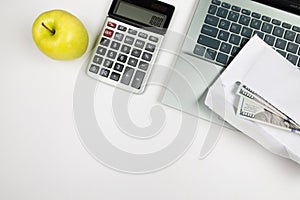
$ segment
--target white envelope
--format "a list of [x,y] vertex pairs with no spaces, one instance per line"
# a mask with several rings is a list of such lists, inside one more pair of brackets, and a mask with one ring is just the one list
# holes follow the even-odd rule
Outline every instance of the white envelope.
[[205,103],[207,106],[219,115],[226,121],[239,130],[255,140],[269,150],[278,155],[289,158],[300,164],[300,135],[243,119],[236,116],[237,99],[235,94],[237,85],[236,82],[240,82],[249,87],[268,101],[273,105],[298,123],[300,123],[300,92],[297,91],[300,84],[300,72],[298,68],[293,65],[258,37],[254,36],[244,47],[227,68],[210,88]]

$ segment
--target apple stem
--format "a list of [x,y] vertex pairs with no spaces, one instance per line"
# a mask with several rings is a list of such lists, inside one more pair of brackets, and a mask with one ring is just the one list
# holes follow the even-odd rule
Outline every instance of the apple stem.
[[54,35],[55,34],[55,30],[53,30],[48,27],[42,22],[42,26],[52,33]]

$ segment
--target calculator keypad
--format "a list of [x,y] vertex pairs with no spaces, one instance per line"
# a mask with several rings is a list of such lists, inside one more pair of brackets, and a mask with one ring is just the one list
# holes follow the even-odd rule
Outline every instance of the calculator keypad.
[[89,75],[99,80],[121,88],[127,90],[137,93],[141,93],[144,88],[146,80],[149,76],[152,67],[160,44],[163,36],[158,34],[147,31],[131,26],[107,17],[107,21],[99,40],[99,44],[96,48],[93,54],[87,71]]

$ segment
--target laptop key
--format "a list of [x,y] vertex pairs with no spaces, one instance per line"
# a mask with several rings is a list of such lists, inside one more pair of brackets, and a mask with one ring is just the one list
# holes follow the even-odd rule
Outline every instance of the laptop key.
[[268,22],[272,21],[271,20],[271,18],[267,16],[262,16],[262,20]]
[[296,43],[300,44],[300,35],[298,34],[295,41]]
[[212,0],[212,4],[219,5],[221,4],[221,1],[217,0]]
[[254,12],[250,15],[255,18],[260,19],[261,15],[261,14]]
[[228,17],[228,19],[234,22],[237,22],[240,15],[240,14],[236,12],[230,11]]
[[289,29],[293,26],[292,25],[285,22],[283,24],[282,22],[282,27],[287,28],[285,29]]
[[218,22],[219,22],[219,18],[211,15],[207,15],[205,19],[205,23],[209,24],[210,25],[217,26]]
[[217,52],[216,51],[211,49],[207,49],[205,55],[206,58],[211,60],[215,60],[215,59]]
[[249,38],[252,36],[253,30],[252,29],[247,27],[243,27],[241,34],[243,36]]
[[281,50],[285,50],[285,49],[287,42],[286,41],[281,39],[277,39],[275,45],[275,47],[281,49]]
[[254,31],[254,35],[255,34],[262,39],[264,38],[264,33],[263,33],[259,31]]
[[250,22],[250,18],[251,19],[249,16],[241,15],[240,20],[239,18],[239,23],[243,25],[248,26]]
[[292,54],[288,54],[287,57],[288,60],[294,65],[296,65],[298,58],[297,56]]
[[229,43],[231,43],[235,45],[239,45],[241,38],[241,36],[235,34],[231,34],[230,38],[229,39]]
[[194,49],[193,53],[200,56],[203,56],[205,52],[206,48],[202,46],[198,45],[196,45]]
[[239,34],[241,29],[241,25],[234,23],[233,22],[230,28],[230,31],[234,33]]
[[264,22],[262,26],[262,30],[261,28],[262,31],[270,34],[273,28],[273,25],[268,23]]
[[219,7],[217,12],[217,16],[224,18],[226,18],[228,13],[228,10],[224,8],[220,7]]
[[280,27],[275,27],[272,34],[275,36],[280,37],[282,37],[284,32],[284,29]]
[[200,34],[198,39],[197,41],[198,43],[203,45],[217,50],[218,49],[220,45],[220,41],[209,37],[202,34]]
[[235,6],[233,5],[231,9],[234,11],[239,12],[241,11],[241,8],[237,6]]
[[296,54],[299,46],[297,44],[290,42],[289,42],[286,49],[288,52]]
[[280,26],[281,22],[280,20],[274,19],[272,20],[272,24],[279,26]]
[[232,6],[228,3],[224,2],[223,2],[222,2],[221,6],[228,9]]
[[239,48],[235,46],[232,48],[231,54],[232,56],[236,56],[238,52],[239,52],[241,48]]
[[213,5],[210,5],[209,10],[208,8],[208,13],[213,14],[211,15],[215,15],[217,10],[217,6]]
[[222,53],[218,53],[216,60],[218,62],[225,65],[227,63],[228,59],[228,55]]
[[226,20],[222,19],[221,19],[218,27],[225,30],[228,30],[230,25],[230,22]]
[[257,19],[252,19],[251,22],[250,27],[258,30],[260,29],[262,23],[263,22]]
[[295,39],[296,33],[288,30],[285,32],[284,38],[290,41],[293,41]]
[[219,31],[218,39],[225,41],[227,41],[229,37],[230,33],[222,30]]
[[251,11],[246,9],[242,9],[242,13],[246,15],[250,15],[251,13]]
[[293,26],[292,29],[293,31],[300,32],[300,27],[296,26]]
[[230,53],[232,46],[233,45],[223,42],[222,43],[220,48],[220,52],[221,51],[228,54]]
[[213,36],[211,37],[216,37],[218,32],[218,29],[208,25],[204,24],[201,30],[201,34],[202,33],[206,35]]
[[264,39],[265,42],[271,46],[273,46],[275,42],[275,37],[270,35],[266,35]]

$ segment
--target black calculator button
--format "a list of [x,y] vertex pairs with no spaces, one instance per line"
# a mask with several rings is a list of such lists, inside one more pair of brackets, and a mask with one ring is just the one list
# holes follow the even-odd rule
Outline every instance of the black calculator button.
[[137,33],[137,31],[132,29],[129,29],[128,32],[129,33],[133,35],[136,35]]
[[149,63],[148,63],[141,61],[140,62],[138,68],[143,70],[146,71],[147,71],[148,67],[149,67]]
[[107,51],[106,48],[100,47],[98,47],[96,53],[100,55],[105,55],[106,51]]
[[145,52],[144,52],[142,56],[142,59],[147,61],[151,61],[152,57],[152,54]]
[[109,70],[102,68],[100,71],[100,75],[104,77],[108,77],[108,76],[110,72]]
[[144,47],[145,43],[144,41],[140,40],[136,40],[135,45],[135,47],[141,48],[142,49]]
[[142,38],[147,39],[148,35],[146,33],[140,32],[139,31],[138,36]]
[[108,67],[106,68],[111,68],[113,64],[113,61],[109,60],[110,59],[105,59],[104,64],[103,62],[103,66]]
[[115,40],[122,41],[124,37],[124,34],[120,33],[117,32],[114,37]]
[[117,60],[121,62],[125,63],[127,59],[127,56],[123,54],[119,54]]
[[119,49],[121,44],[117,42],[113,41],[110,46],[112,49],[117,50]]
[[129,53],[131,49],[132,48],[126,45],[122,45],[121,52],[128,54],[129,54]]
[[124,67],[124,65],[119,63],[116,63],[114,67],[114,71],[115,70],[119,72],[122,72]]
[[127,27],[120,25],[118,26],[118,30],[122,31],[126,31],[127,29]]
[[115,58],[117,54],[117,53],[111,50],[109,50],[107,54],[107,56],[108,58],[115,59]]
[[110,77],[110,79],[115,80],[113,81],[118,81],[120,77],[120,74],[113,72],[112,73]]
[[99,56],[95,55],[93,59],[93,62],[100,65],[102,64],[103,58]]
[[102,37],[104,38],[101,38],[100,44],[104,46],[108,47],[108,46],[110,42],[110,40],[109,39]]
[[133,75],[134,69],[129,67],[126,67],[122,77],[121,82],[122,83],[126,85],[130,85],[129,84]]
[[157,43],[159,39],[157,37],[151,36],[150,35],[149,40],[156,43],[156,41]]
[[134,58],[129,58],[128,63],[128,65],[130,65],[134,67],[137,65],[138,60]]
[[133,49],[131,53],[131,55],[138,58],[138,56],[139,58],[142,52],[141,50],[137,49]]
[[152,52],[154,52],[156,47],[154,44],[148,43],[147,44],[145,50]]
[[91,72],[97,74],[100,68],[97,66],[92,64],[89,70]]
[[125,42],[127,44],[132,45],[134,41],[134,38],[129,36],[126,36],[125,39],[124,43]]
[[141,86],[144,78],[145,77],[145,73],[141,71],[137,71],[135,74],[135,75],[132,82],[131,86],[137,89],[140,89]]

